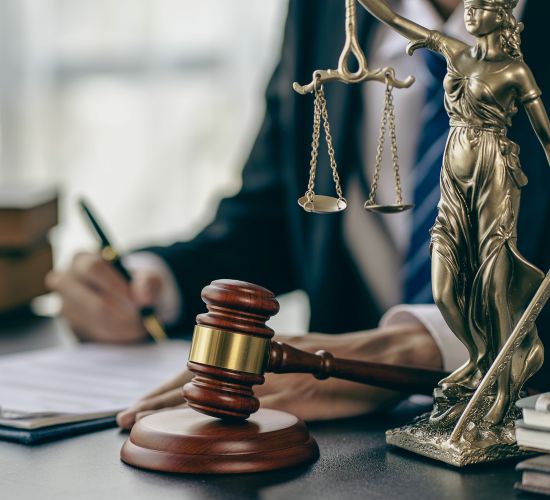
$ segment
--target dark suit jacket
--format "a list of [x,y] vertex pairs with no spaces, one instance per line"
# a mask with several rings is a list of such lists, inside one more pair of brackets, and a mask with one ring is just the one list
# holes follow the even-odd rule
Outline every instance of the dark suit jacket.
[[[292,82],[308,83],[314,69],[335,67],[344,41],[344,6],[342,0],[291,0],[286,26],[281,59],[267,89],[267,109],[261,129],[243,172],[243,186],[238,194],[221,202],[214,221],[192,240],[153,250],[165,259],[178,280],[185,302],[180,327],[189,328],[194,324],[195,315],[205,309],[200,298],[200,289],[216,278],[232,278],[258,283],[278,294],[297,289],[306,290],[311,304],[311,330],[330,333],[354,331],[376,326],[381,313],[345,245],[342,230],[342,216],[309,216],[295,202],[305,191],[309,166],[313,98],[297,95],[292,89]],[[524,190],[519,218],[519,247],[527,259],[546,272],[550,267],[550,167],[523,109],[515,119],[510,135],[521,147],[522,164],[531,182]],[[337,158],[344,187],[349,173],[355,168],[363,168],[359,148],[361,109],[360,87],[334,83],[325,86]],[[547,21],[550,17],[550,3],[529,0],[524,17],[526,28],[523,38],[524,53],[543,91],[550,88],[550,69],[543,51],[547,46]],[[323,153],[318,166],[317,192],[333,191],[328,160]],[[361,39],[366,40],[374,25],[374,18],[359,8]],[[550,341],[550,309],[546,308],[539,322],[542,337]]]

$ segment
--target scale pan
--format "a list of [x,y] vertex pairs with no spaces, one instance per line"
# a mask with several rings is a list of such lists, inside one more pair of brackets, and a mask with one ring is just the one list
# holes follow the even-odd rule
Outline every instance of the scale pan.
[[307,196],[303,196],[298,200],[298,204],[307,212],[321,214],[327,214],[341,212],[347,208],[347,201],[344,197],[340,199],[335,197],[322,195],[315,195],[312,202],[308,202]]
[[364,207],[366,210],[377,213],[390,214],[403,212],[413,208],[415,206],[411,204],[404,204],[382,205],[371,205],[365,204]]

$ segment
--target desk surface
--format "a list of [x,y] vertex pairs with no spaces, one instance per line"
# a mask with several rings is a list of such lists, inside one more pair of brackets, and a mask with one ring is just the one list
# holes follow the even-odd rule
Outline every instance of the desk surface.
[[[35,499],[130,499],[134,500],[160,498],[164,500],[193,498],[248,499],[320,499],[324,498],[423,499],[498,499],[516,498],[512,485],[519,478],[512,463],[477,466],[462,471],[385,446],[384,429],[406,422],[421,408],[406,404],[388,415],[310,424],[310,430],[320,446],[321,458],[310,467],[252,475],[230,476],[180,476],[147,472],[132,468],[120,462],[119,451],[126,435],[114,429],[33,447],[0,442],[0,497],[20,500]],[[0,326],[0,353],[58,344],[67,341],[60,323],[27,320]]]

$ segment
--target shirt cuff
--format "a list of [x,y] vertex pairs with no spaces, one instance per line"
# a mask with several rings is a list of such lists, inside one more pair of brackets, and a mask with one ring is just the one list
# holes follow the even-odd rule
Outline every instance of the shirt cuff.
[[172,272],[168,266],[161,257],[151,252],[135,252],[127,255],[123,257],[123,263],[130,273],[133,274],[138,271],[146,270],[155,273],[160,279],[162,284],[159,296],[155,304],[153,304],[156,314],[161,321],[168,325],[174,324],[180,316],[183,302],[180,291]]
[[413,323],[423,325],[431,335],[440,350],[443,362],[443,368],[447,371],[453,371],[465,363],[468,358],[468,353],[466,348],[452,332],[442,316],[436,305],[399,305],[389,309],[380,321],[380,327],[393,326],[400,324],[409,324]]

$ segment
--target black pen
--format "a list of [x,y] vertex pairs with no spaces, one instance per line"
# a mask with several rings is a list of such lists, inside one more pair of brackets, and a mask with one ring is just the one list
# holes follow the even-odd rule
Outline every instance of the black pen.
[[[116,251],[107,237],[104,230],[99,224],[96,218],[91,211],[87,203],[80,199],[79,204],[86,217],[100,241],[101,249],[101,256],[105,261],[110,263],[123,277],[126,281],[130,282],[132,278],[130,274],[121,261],[120,254]],[[140,309],[140,315],[142,319],[144,327],[149,334],[156,342],[160,342],[166,340],[167,336],[160,322],[155,315],[153,307],[144,307]]]

